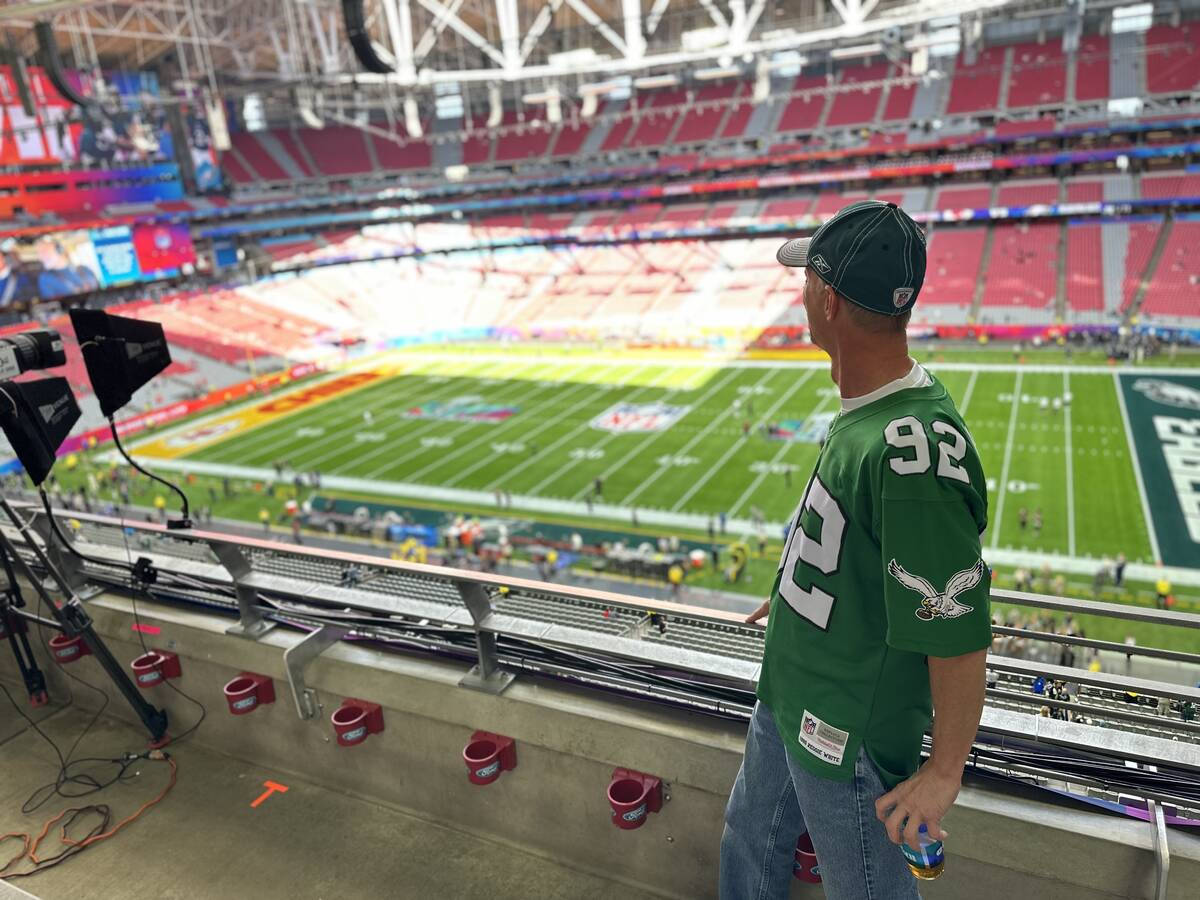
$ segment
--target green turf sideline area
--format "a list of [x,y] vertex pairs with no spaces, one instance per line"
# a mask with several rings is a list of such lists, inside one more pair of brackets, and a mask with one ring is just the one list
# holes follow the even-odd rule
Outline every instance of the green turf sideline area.
[[[761,509],[773,540],[792,513],[819,448],[812,440],[771,440],[762,430],[768,422],[811,438],[838,406],[825,363],[632,358],[591,353],[572,355],[399,353],[410,366],[405,373],[217,442],[174,461],[150,460],[162,469],[271,481],[274,461],[285,458],[296,471],[320,470],[326,487],[378,498],[401,497],[493,510],[497,491],[511,493],[514,508],[560,516],[630,521],[704,531],[709,517],[725,512],[732,530],[752,530],[750,511]],[[929,365],[958,400],[989,474],[992,522],[983,542],[997,552],[1085,559],[1124,554],[1132,561],[1156,563],[1110,366],[971,365],[949,362]],[[476,412],[459,418],[445,416],[468,407]],[[596,477],[602,478],[602,494],[591,497]],[[1069,391],[1072,403],[1054,407]],[[1039,509],[1044,526],[1033,527]]]

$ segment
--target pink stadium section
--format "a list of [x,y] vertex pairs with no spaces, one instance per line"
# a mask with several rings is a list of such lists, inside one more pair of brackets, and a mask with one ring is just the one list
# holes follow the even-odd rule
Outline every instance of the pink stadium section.
[[1177,174],[1169,175],[1144,176],[1141,180],[1141,194],[1144,199],[1166,199],[1180,197],[1200,198],[1200,174]]
[[1110,95],[1110,41],[1107,36],[1090,35],[1081,38],[1079,51],[1077,55],[1077,70],[1075,86],[1075,98],[1080,101],[1107,99]]
[[[776,129],[778,133],[794,131],[812,131],[819,121],[827,100],[827,94],[811,94],[810,95],[793,97],[785,107]],[[802,75],[797,77],[792,88],[792,93],[826,87],[827,83],[825,76],[812,76]]]
[[[880,98],[883,89],[880,84],[873,87],[839,91],[834,97],[826,123],[829,127],[868,124],[875,120],[879,107]],[[889,66],[886,62],[846,69],[841,74],[840,83],[844,86],[881,82],[887,77]]]
[[1151,258],[1162,224],[1161,218],[1151,221],[1129,223],[1128,240],[1125,259],[1125,275],[1122,286],[1122,311],[1127,310],[1133,301]]
[[406,139],[402,144],[374,135],[369,135],[369,139],[372,143],[376,157],[384,170],[394,170],[426,168],[432,166],[432,149],[427,139]]
[[373,168],[367,149],[363,133],[360,129],[349,127],[330,127],[322,129],[299,129],[297,135],[322,173],[330,176],[359,174],[371,172]]
[[289,175],[262,145],[254,134],[246,132],[238,132],[230,135],[232,145],[241,155],[260,178],[268,181],[289,179]]
[[1046,309],[1053,304],[1057,291],[1057,267],[1060,224],[1038,222],[995,226],[989,257],[989,265],[982,300],[982,308],[1022,307],[1034,309]]
[[317,174],[307,160],[292,131],[285,129],[277,129],[269,132],[282,146],[295,163],[307,177],[313,177]]
[[935,203],[935,209],[941,211],[952,210],[985,209],[991,206],[991,188],[987,186],[948,187],[939,189]]
[[1012,66],[1006,105],[1011,109],[1052,104],[1061,104],[1065,96],[1067,73],[1067,61],[1061,50],[1061,39],[1055,38],[1043,43],[1028,43],[1013,45],[1012,50]]
[[728,101],[738,95],[743,86],[743,82],[728,82],[720,84],[707,85],[697,90],[693,101],[674,137],[673,144],[684,144],[708,141],[714,138],[729,108]]
[[483,120],[475,123],[469,137],[462,142],[462,162],[466,165],[481,165],[488,162],[491,154],[492,132],[485,129]]
[[1174,223],[1168,236],[1156,270],[1150,280],[1140,311],[1143,316],[1200,317],[1200,221],[1179,220]]
[[683,87],[656,91],[648,98],[644,97],[639,98],[640,111],[637,125],[627,143],[628,147],[658,146],[667,142],[682,114],[682,107],[687,101],[687,92]]
[[1104,183],[1098,180],[1088,181],[1079,181],[1071,179],[1067,184],[1067,203],[1096,202],[1104,201]]
[[1149,29],[1145,36],[1146,54],[1146,87],[1149,94],[1190,92],[1200,85],[1200,55],[1196,49],[1200,41],[1200,23],[1191,23],[1178,26],[1157,25]]
[[1003,64],[1007,47],[992,47],[980,52],[974,66],[967,66],[960,63],[955,72],[947,105],[946,112],[951,115],[973,112],[994,110],[998,106]]
[[561,156],[572,157],[579,153],[591,130],[591,125],[587,123],[574,122],[569,124],[564,123],[557,132],[557,136],[552,142],[550,148],[550,156],[555,157]]
[[514,110],[505,113],[501,132],[496,140],[495,161],[515,161],[532,159],[544,156],[548,149],[553,132],[542,120],[534,121],[520,122]]
[[999,186],[997,194],[996,205],[1004,207],[1016,207],[1034,205],[1045,205],[1058,203],[1059,187],[1057,180],[1045,182],[1012,183]]
[[634,122],[632,117],[626,116],[611,124],[600,149],[604,151],[611,151],[620,149],[623,145],[633,126]]
[[[899,121],[906,121],[911,118],[913,102],[917,87],[916,84],[892,84],[889,88],[887,97],[881,119],[886,122]],[[894,67],[890,75],[896,75],[897,71]]]
[[1101,226],[1094,224],[1069,224],[1067,232],[1066,276],[1066,295],[1069,309],[1074,312],[1103,312],[1104,305]]
[[239,184],[247,184],[259,180],[247,170],[232,152],[227,152],[221,155],[221,165],[223,169],[230,177],[235,182]]
[[981,227],[966,226],[958,228],[934,229],[928,240],[928,252],[925,282],[920,293],[918,308],[922,305],[954,305],[969,307],[973,302],[987,230]]

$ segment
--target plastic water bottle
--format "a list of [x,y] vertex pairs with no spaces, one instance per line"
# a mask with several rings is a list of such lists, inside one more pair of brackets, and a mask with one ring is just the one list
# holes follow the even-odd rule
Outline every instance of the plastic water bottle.
[[943,871],[945,862],[944,857],[943,841],[931,839],[924,824],[919,827],[919,848],[915,849],[906,844],[901,845],[902,851],[908,863],[910,870],[917,879],[924,880],[932,880],[938,877]]

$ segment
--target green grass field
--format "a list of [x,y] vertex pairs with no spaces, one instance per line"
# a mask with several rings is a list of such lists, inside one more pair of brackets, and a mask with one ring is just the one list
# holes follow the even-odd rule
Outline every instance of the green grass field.
[[[747,518],[757,506],[771,523],[784,523],[793,511],[819,448],[812,442],[767,439],[760,430],[764,423],[808,423],[837,409],[837,397],[824,366],[657,364],[639,359],[495,357],[453,354],[410,356],[406,373],[260,425],[184,456],[176,465],[214,464],[267,470],[280,458],[296,469],[353,479],[358,493],[371,493],[371,485],[407,485],[417,497],[423,488],[485,493],[510,491],[517,509],[529,498],[561,501],[564,512],[581,511],[595,477],[602,477],[604,508],[684,515],[693,527],[724,511],[731,520]],[[1062,370],[1055,371],[939,369],[929,364],[955,397],[974,436],[989,477],[992,524],[984,537],[985,546],[1077,557],[1125,554],[1131,560],[1152,561],[1151,546],[1112,374]],[[656,404],[681,409],[679,418],[659,431],[627,432],[599,430],[592,421],[618,404]],[[423,404],[462,402],[517,410],[500,423],[415,417],[409,411]],[[1043,511],[1041,533],[1018,527],[1018,510]],[[1040,397],[1057,398],[1069,391],[1074,401],[1060,410],[1041,408]]]

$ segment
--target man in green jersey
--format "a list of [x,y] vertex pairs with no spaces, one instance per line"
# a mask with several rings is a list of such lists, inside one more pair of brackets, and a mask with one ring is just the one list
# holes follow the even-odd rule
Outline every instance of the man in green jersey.
[[[963,768],[978,726],[984,697],[986,648],[990,645],[989,571],[981,557],[980,535],[987,522],[986,482],[973,441],[944,386],[907,355],[906,326],[923,281],[926,259],[924,236],[914,221],[893,203],[865,201],[845,207],[810,238],[790,241],[777,253],[780,263],[805,269],[804,301],[813,342],[829,353],[842,402],[793,519],[771,596],[748,620],[768,618],[765,655],[743,763],[729,800],[721,849],[722,900],[786,898],[797,838],[807,829],[815,847],[826,896],[832,900],[887,900],[919,897],[898,843],[919,847],[922,824],[934,840],[945,836],[939,823],[958,795]],[[918,769],[922,740],[934,709],[932,757]]]

